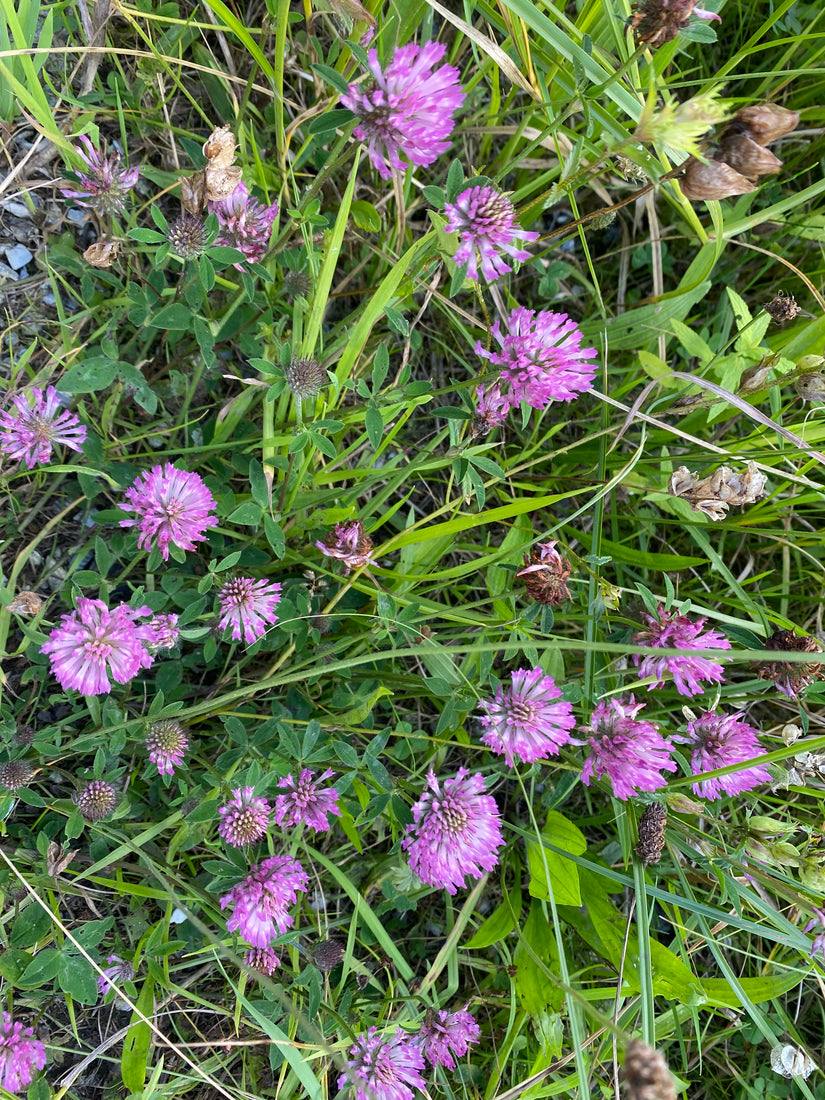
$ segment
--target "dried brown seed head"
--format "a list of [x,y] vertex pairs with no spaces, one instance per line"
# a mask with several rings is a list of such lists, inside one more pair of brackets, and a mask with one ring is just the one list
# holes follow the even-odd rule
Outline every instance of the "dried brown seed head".
[[797,128],[800,118],[799,112],[789,110],[776,104],[764,103],[745,107],[736,112],[733,121],[743,125],[755,142],[761,145],[767,145]]
[[797,303],[793,295],[781,289],[764,307],[775,323],[784,324],[796,318],[803,311]]
[[638,827],[638,842],[636,848],[636,855],[645,866],[659,864],[665,842],[665,832],[667,821],[667,806],[659,801],[647,805],[640,819]]
[[180,183],[181,187],[181,204],[184,211],[189,214],[198,215],[202,212],[206,204],[206,185],[205,170],[186,177],[181,177]]
[[774,174],[780,171],[783,162],[768,149],[757,143],[745,134],[736,134],[725,139],[720,147],[719,158],[748,179],[755,180],[764,175]]
[[622,1073],[622,1078],[626,1091],[627,1100],[677,1100],[673,1081],[664,1058],[660,1053],[639,1040],[634,1039],[629,1042],[626,1049]]
[[716,159],[705,163],[691,157],[687,163],[685,173],[680,181],[683,194],[691,201],[706,200],[719,200],[756,191],[755,185],[729,165]]
[[696,0],[642,0],[634,8],[630,23],[638,42],[646,44],[652,48],[657,48],[676,38],[680,32],[687,26],[696,5]]
[[342,961],[344,953],[344,946],[339,940],[327,939],[318,942],[312,949],[312,960],[315,966],[324,973],[330,972]]
[[28,590],[21,590],[12,600],[7,607],[7,611],[22,615],[34,615],[40,612],[42,608],[42,598],[35,592]]
[[92,266],[102,269],[107,269],[111,267],[118,254],[120,245],[118,241],[104,240],[93,243],[83,253],[83,259]]
[[546,543],[539,543],[532,547],[530,554],[524,558],[524,567],[515,574],[523,579],[528,595],[538,603],[547,606],[558,606],[565,600],[571,598],[571,593],[566,583],[572,571],[571,563],[555,549],[556,541],[552,540]]
[[698,479],[697,475],[683,466],[674,471],[669,482],[669,491],[675,496],[687,500],[694,509],[702,512],[715,521],[725,518],[730,506],[741,506],[753,503],[763,494],[767,480],[752,461],[748,461],[744,470],[737,472],[723,465],[705,478]]
[[[792,698],[796,698],[808,684],[822,676],[825,665],[818,662],[804,663],[786,662],[780,660],[753,664],[760,678],[774,681],[778,690]],[[788,652],[811,653],[822,653],[822,647],[813,636],[798,636],[794,630],[779,629],[766,639],[765,646],[766,650],[783,650]]]
[[235,158],[236,140],[229,126],[215,128],[203,146],[203,153],[212,168],[225,168],[231,166]]

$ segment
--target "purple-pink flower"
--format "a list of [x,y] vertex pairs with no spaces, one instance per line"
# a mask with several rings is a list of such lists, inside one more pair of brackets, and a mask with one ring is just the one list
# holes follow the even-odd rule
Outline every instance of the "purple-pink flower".
[[358,1037],[350,1049],[346,1071],[338,1077],[338,1090],[354,1088],[356,1100],[412,1100],[413,1089],[426,1089],[426,1083],[421,1073],[425,1066],[423,1057],[416,1043],[400,1030],[387,1034],[379,1034],[375,1027],[371,1027]]
[[347,575],[353,569],[375,564],[375,560],[372,556],[373,542],[365,532],[360,520],[335,524],[333,538],[328,542],[319,539],[315,545],[326,555],[336,558],[344,562]]
[[160,775],[173,775],[175,769],[183,764],[184,755],[189,745],[186,728],[172,718],[151,724],[145,740],[149,760],[157,766]]
[[512,406],[509,396],[503,393],[500,382],[496,382],[490,385],[481,385],[476,388],[475,426],[477,430],[485,434],[494,428],[503,424]]
[[139,518],[119,521],[121,527],[139,526],[138,546],[147,550],[157,545],[164,561],[168,560],[170,543],[186,551],[195,549],[195,543],[205,539],[204,530],[217,525],[217,518],[212,511],[217,503],[199,475],[181,470],[169,462],[140,474],[132,486],[126,490],[127,504],[118,505],[123,510],[136,512]]
[[338,793],[334,786],[324,788],[320,786],[336,774],[328,768],[315,780],[313,770],[302,769],[297,780],[292,774],[278,781],[278,788],[288,793],[276,795],[274,814],[276,822],[279,826],[294,826],[302,823],[317,832],[328,831],[331,827],[328,815],[341,816],[341,811],[338,805]]
[[[742,720],[743,714],[720,714],[706,712],[687,724],[687,736],[674,738],[692,746],[691,767],[694,775],[750,760],[764,753],[758,738],[757,730]],[[764,766],[756,766],[695,783],[692,788],[697,795],[716,800],[724,794],[735,795],[770,781],[770,774]]]
[[517,407],[523,401],[535,409],[544,409],[553,401],[569,401],[592,388],[597,365],[589,361],[596,353],[595,348],[582,348],[583,335],[578,327],[566,314],[531,310],[518,307],[509,314],[506,333],[502,333],[500,321],[495,321],[490,333],[500,346],[501,351],[487,351],[479,340],[475,352],[501,368],[500,381],[509,385],[508,399],[512,407]]
[[76,610],[62,616],[60,624],[51,631],[48,640],[39,651],[48,654],[53,672],[62,688],[78,690],[87,696],[111,692],[109,673],[117,683],[127,683],[141,670],[151,666],[153,658],[144,645],[143,628],[135,623],[136,619],[153,613],[147,606],[132,610],[126,603],[121,603],[110,611],[101,600],[78,597]]
[[179,641],[178,614],[161,614],[155,616],[141,628],[142,636],[147,647],[151,653],[156,653],[161,650],[168,650],[174,648]]
[[222,819],[218,827],[219,835],[231,846],[239,847],[257,842],[265,836],[269,823],[271,808],[265,799],[255,795],[253,787],[245,787],[232,790],[232,799],[225,805],[219,808],[218,812]]
[[427,777],[428,788],[412,808],[414,822],[406,827],[402,848],[408,852],[410,867],[422,882],[435,887],[444,887],[451,895],[464,885],[466,876],[477,879],[495,867],[498,861],[498,848],[504,844],[498,808],[494,798],[486,793],[483,775],[460,768],[456,776],[440,782],[431,770]]
[[467,1053],[469,1045],[477,1043],[480,1037],[480,1028],[465,1005],[464,1009],[451,1013],[444,1010],[434,1011],[429,1009],[417,1038],[418,1043],[426,1060],[434,1067],[443,1066],[451,1070],[456,1068],[454,1057],[462,1057]]
[[481,740],[495,752],[504,755],[508,765],[513,766],[516,759],[529,763],[544,757],[556,755],[562,745],[568,742],[575,723],[571,703],[561,700],[561,693],[552,678],[539,667],[511,672],[511,687],[507,690],[499,686],[493,699],[480,701],[480,706],[487,712],[479,718],[484,731]]
[[133,189],[138,179],[140,169],[136,166],[129,168],[120,166],[121,154],[116,149],[107,155],[102,154],[87,135],[79,135],[78,140],[84,148],[75,148],[75,152],[85,161],[86,171],[79,174],[79,185],[77,189],[61,189],[61,194],[66,198],[74,199],[80,206],[92,207],[100,214],[107,216],[123,211],[125,195]]
[[220,228],[215,244],[233,247],[242,252],[249,262],[259,262],[265,255],[269,245],[273,224],[278,213],[278,202],[265,206],[252,196],[242,181],[227,198],[208,202],[209,211],[217,215]]
[[238,641],[242,637],[247,644],[252,644],[265,634],[267,625],[279,621],[275,610],[281,598],[281,584],[242,576],[228,579],[221,590],[218,599],[221,615],[219,625],[222,630],[231,625],[233,641]]
[[220,900],[221,909],[233,904],[233,912],[226,924],[230,932],[237,931],[253,947],[266,948],[277,934],[286,932],[295,921],[288,908],[296,902],[298,891],[306,892],[308,877],[298,861],[285,856],[276,856],[264,860],[258,865],[253,865],[248,875]]
[[454,114],[464,102],[465,94],[458,81],[459,71],[449,64],[438,65],[447,50],[443,44],[430,41],[421,46],[411,43],[396,50],[390,63],[382,70],[375,50],[368,51],[368,64],[374,80],[350,86],[339,102],[358,116],[359,122],[353,132],[357,140],[366,142],[370,161],[382,178],[390,179],[393,171],[401,173],[408,167],[401,158],[401,153],[413,165],[428,166],[448,149]]
[[582,772],[582,781],[589,786],[591,779],[608,775],[615,797],[623,800],[631,797],[640,791],[652,791],[665,786],[667,781],[661,772],[676,770],[676,765],[671,758],[671,748],[653,723],[636,718],[646,704],[638,703],[632,695],[626,698],[612,697],[599,703],[592,712],[589,725],[578,728],[587,735],[585,742],[591,750]]
[[[703,650],[712,649],[731,649],[731,644],[724,635],[712,629],[702,632],[707,618],[702,617],[694,621],[674,610],[669,612],[659,605],[657,615],[643,614],[648,629],[638,632],[631,640],[633,644],[662,648]],[[689,655],[675,656],[660,656],[653,654],[643,657],[637,654],[633,658],[640,679],[654,678],[655,682],[649,685],[648,690],[663,686],[665,674],[670,672],[679,695],[694,696],[704,693],[703,683],[721,683],[725,672],[722,665],[705,657]]]
[[280,959],[271,947],[265,947],[261,948],[252,948],[245,954],[244,961],[246,965],[259,972],[271,977],[280,964]]
[[133,964],[120,958],[119,956],[112,954],[106,958],[107,966],[102,968],[103,973],[98,975],[97,982],[99,993],[103,997],[120,982],[132,980],[135,972]]
[[29,469],[49,462],[53,445],[63,445],[81,453],[81,445],[86,439],[87,430],[75,414],[63,409],[58,392],[53,386],[48,386],[44,392],[36,386],[11,398],[15,412],[5,411],[0,412],[0,451],[19,461]]
[[538,233],[521,229],[516,220],[516,212],[508,196],[489,186],[475,186],[466,189],[458,195],[453,203],[447,203],[444,209],[448,219],[444,231],[460,233],[459,246],[452,258],[457,265],[467,265],[466,277],[477,282],[479,262],[483,276],[489,283],[512,271],[502,256],[502,252],[520,261],[528,260],[531,254],[518,247],[517,240],[532,242],[540,238]]
[[814,916],[804,927],[803,932],[808,933],[818,926],[820,930],[813,940],[810,952],[812,958],[819,953],[825,961],[825,909],[813,907]]
[[9,1013],[3,1011],[0,1029],[0,1085],[12,1093],[27,1087],[31,1083],[36,1072],[44,1068],[46,1061],[45,1045],[35,1037],[31,1027],[24,1028],[19,1022],[13,1022]]

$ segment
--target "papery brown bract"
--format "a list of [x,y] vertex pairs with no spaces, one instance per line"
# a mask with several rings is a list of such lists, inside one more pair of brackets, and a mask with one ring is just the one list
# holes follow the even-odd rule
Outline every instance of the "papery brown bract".
[[783,162],[769,150],[744,134],[737,134],[729,137],[722,142],[719,155],[726,164],[750,180],[754,180],[763,175],[779,173]]
[[687,199],[694,200],[718,200],[750,193],[756,190],[755,185],[729,165],[719,160],[711,160],[706,163],[691,157],[687,162],[684,175],[680,180],[682,192]]

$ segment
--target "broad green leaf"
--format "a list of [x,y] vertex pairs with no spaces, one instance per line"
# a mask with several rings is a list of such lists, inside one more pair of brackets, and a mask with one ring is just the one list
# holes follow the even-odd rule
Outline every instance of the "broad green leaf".
[[486,948],[502,940],[516,928],[520,916],[522,905],[522,895],[520,883],[516,883],[509,893],[506,901],[501,903],[490,916],[486,918],[469,941],[462,946],[466,949],[479,949]]
[[564,991],[552,977],[558,973],[558,951],[554,934],[539,901],[533,899],[527,920],[519,933],[519,941],[513,957],[516,966],[515,985],[522,1008],[533,1017],[537,1017],[547,1009],[558,1010],[564,1002]]
[[[548,899],[552,895],[558,905],[568,905],[577,906],[581,904],[578,867],[574,862],[534,840],[528,840],[526,846],[530,873],[529,892],[533,898]],[[575,855],[583,855],[587,846],[584,836],[578,828],[561,813],[551,810],[547,815],[542,835],[548,842]]]
[[[152,1030],[136,1011],[131,1017],[129,1030],[124,1040],[121,1061],[121,1070],[124,1085],[134,1092],[142,1091],[145,1081]],[[136,1004],[137,1009],[147,1018],[152,1018],[154,1006],[154,979],[148,974],[142,985]]]

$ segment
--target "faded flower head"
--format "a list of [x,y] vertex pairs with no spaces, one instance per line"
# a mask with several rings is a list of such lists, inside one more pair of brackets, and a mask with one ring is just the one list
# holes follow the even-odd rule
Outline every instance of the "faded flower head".
[[85,163],[85,171],[79,174],[79,184],[60,189],[63,196],[74,200],[81,206],[94,208],[100,215],[109,216],[121,212],[124,208],[126,194],[133,189],[137,182],[139,174],[139,167],[126,168],[120,166],[121,154],[116,148],[106,156],[99,151],[88,136],[82,135],[77,139],[83,148],[75,147],[75,151]]
[[271,947],[264,947],[262,948],[251,948],[244,957],[244,961],[247,966],[269,977],[273,975],[275,971],[280,965],[280,959]]
[[205,539],[204,530],[217,525],[217,517],[213,513],[216,502],[199,475],[181,470],[169,462],[140,474],[132,486],[126,490],[127,504],[118,505],[123,511],[135,511],[139,518],[119,521],[121,527],[139,526],[138,546],[148,550],[157,545],[164,561],[168,560],[170,543],[186,551],[195,550],[195,543]]
[[448,149],[454,114],[463,103],[465,95],[458,81],[459,71],[449,64],[438,65],[447,50],[443,44],[430,41],[421,46],[411,43],[397,49],[388,65],[382,70],[375,50],[369,50],[367,61],[374,80],[361,84],[352,83],[340,100],[341,105],[352,110],[359,120],[353,132],[356,139],[366,143],[370,161],[382,178],[389,179],[394,171],[402,174],[407,166],[401,158],[402,153],[410,164],[428,166]]
[[508,765],[513,766],[517,758],[529,764],[544,757],[557,755],[560,748],[570,740],[570,731],[576,727],[571,703],[562,700],[560,691],[552,678],[539,667],[511,672],[512,687],[505,691],[500,685],[493,699],[480,701],[480,706],[486,713],[481,716],[480,722],[484,730],[481,740],[495,752],[504,755]]
[[232,790],[232,799],[225,805],[219,808],[218,812],[222,819],[218,827],[219,834],[229,845],[238,847],[257,842],[265,836],[269,823],[271,808],[264,798],[255,796],[253,787],[245,787]]
[[428,789],[412,807],[414,822],[406,827],[402,848],[408,852],[410,867],[422,882],[435,887],[442,887],[452,894],[465,885],[466,876],[477,879],[498,864],[498,848],[503,845],[499,811],[494,798],[486,793],[483,775],[460,768],[456,776],[440,782],[431,770],[427,776]]
[[331,541],[318,540],[315,545],[326,555],[344,561],[347,575],[351,570],[375,564],[375,560],[372,556],[373,542],[365,532],[360,520],[336,523]]
[[478,266],[487,282],[492,282],[512,271],[501,254],[505,253],[517,260],[522,261],[529,259],[531,255],[518,246],[517,241],[533,242],[539,238],[539,233],[521,229],[516,220],[516,212],[508,196],[491,186],[475,186],[462,191],[452,203],[446,203],[445,212],[448,218],[444,231],[460,233],[459,247],[452,258],[457,265],[467,265],[466,277],[478,282]]
[[523,568],[516,573],[516,577],[522,577],[528,594],[534,601],[546,606],[558,606],[566,599],[571,599],[571,594],[566,582],[571,573],[571,565],[555,548],[557,544],[556,539],[543,543],[537,543],[531,549],[529,556],[525,556]]
[[34,775],[34,769],[27,761],[20,759],[0,763],[0,786],[11,791],[15,791],[27,785]]
[[480,1037],[480,1028],[465,1005],[464,1009],[451,1013],[444,1010],[435,1011],[429,1010],[419,1033],[417,1040],[425,1059],[432,1067],[443,1066],[451,1070],[456,1068],[455,1057],[463,1057],[467,1052],[470,1045],[478,1042]]
[[173,775],[175,768],[183,764],[184,755],[189,746],[186,728],[173,719],[159,721],[151,725],[145,740],[149,760],[157,766],[160,775]]
[[667,821],[667,805],[663,802],[651,802],[645,808],[638,824],[638,839],[635,851],[637,856],[645,866],[659,864],[665,842],[665,832]]
[[637,40],[653,48],[657,48],[676,38],[680,32],[688,26],[692,15],[704,20],[715,19],[721,21],[721,17],[715,13],[696,6],[696,0],[639,0],[634,6],[630,22]]
[[338,1090],[354,1089],[356,1100],[412,1100],[413,1089],[426,1089],[426,1082],[420,1072],[425,1068],[424,1059],[416,1043],[401,1031],[397,1030],[390,1034],[380,1035],[374,1026],[358,1037],[349,1052],[346,1071],[338,1077]]
[[495,427],[503,425],[512,406],[509,397],[504,395],[500,383],[496,382],[491,385],[481,385],[476,388],[476,404],[475,413],[472,424],[472,436],[486,435]]
[[160,614],[155,616],[141,628],[142,637],[150,653],[154,654],[160,651],[173,649],[178,643],[180,632],[177,625],[178,619],[178,614]]
[[45,1045],[35,1037],[31,1027],[24,1027],[18,1022],[12,1022],[11,1016],[3,1011],[0,1029],[0,1085],[10,1092],[17,1092],[30,1086],[36,1072],[43,1069],[46,1063]]
[[119,240],[99,240],[92,243],[83,253],[83,259],[92,266],[101,269],[109,269],[119,254],[120,244]]
[[207,246],[207,238],[203,219],[196,215],[184,212],[169,226],[168,235],[168,240],[173,252],[185,260],[195,259],[202,254]]
[[658,1051],[639,1040],[633,1039],[627,1045],[621,1074],[627,1100],[676,1100],[676,1093],[673,1081],[664,1057]]
[[246,644],[250,645],[266,634],[266,627],[279,621],[275,610],[281,598],[281,584],[242,576],[238,576],[227,581],[221,590],[218,599],[221,615],[219,625],[222,630],[231,625],[233,642],[243,638]]
[[509,385],[508,397],[511,407],[518,407],[522,400],[535,409],[544,409],[553,401],[569,401],[592,388],[597,366],[587,360],[596,354],[595,348],[582,348],[583,335],[577,326],[566,314],[531,310],[517,307],[509,315],[506,334],[502,333],[499,320],[492,326],[491,333],[502,349],[498,352],[487,352],[480,341],[476,345],[476,353],[501,368],[501,382]]
[[579,727],[586,736],[585,742],[592,750],[582,770],[582,781],[589,786],[591,779],[607,775],[616,798],[624,800],[633,796],[639,791],[653,791],[666,785],[667,781],[661,772],[677,770],[671,758],[671,748],[653,723],[636,718],[646,704],[638,702],[631,696],[624,698],[612,697],[599,703],[593,711],[588,725]]
[[323,973],[328,973],[335,969],[341,962],[344,956],[344,946],[339,940],[331,939],[326,939],[316,943],[313,947],[311,953],[312,963]]
[[[700,650],[731,648],[729,640],[719,632],[713,629],[702,632],[707,618],[702,617],[694,621],[674,610],[669,612],[659,605],[657,615],[642,613],[648,628],[637,633],[631,640],[632,644],[664,648]],[[692,655],[670,656],[643,656],[633,655],[640,679],[655,678],[647,690],[663,687],[666,674],[671,674],[679,695],[694,696],[704,693],[703,683],[721,683],[724,676],[724,666],[705,657]]]
[[113,954],[106,958],[107,966],[102,968],[103,972],[97,979],[99,993],[102,997],[121,983],[130,981],[134,978],[135,972],[134,967],[131,961],[124,960]]
[[53,445],[64,445],[80,453],[87,434],[87,428],[80,423],[77,415],[62,408],[59,392],[52,386],[48,386],[45,392],[34,386],[24,393],[15,395],[11,400],[15,411],[0,411],[0,451],[17,460],[29,469],[50,462]]
[[110,611],[102,601],[78,596],[76,610],[62,616],[60,624],[51,631],[49,638],[39,651],[49,655],[53,673],[64,690],[72,688],[86,695],[104,694],[111,691],[110,675],[116,683],[127,683],[141,670],[151,666],[153,658],[144,645],[143,627],[136,625],[135,619],[153,614],[148,606],[132,609],[123,602]]
[[751,181],[756,181],[760,176],[778,173],[784,163],[769,150],[756,142],[746,134],[736,133],[725,136],[720,143],[719,158],[735,170]]
[[74,801],[83,817],[89,821],[97,821],[107,818],[115,809],[117,802],[117,795],[115,789],[108,783],[102,780],[93,780],[74,796]]
[[330,384],[329,374],[317,360],[293,358],[289,364],[284,368],[284,373],[287,384],[293,395],[302,399],[314,396],[324,387]]
[[770,1057],[771,1067],[774,1071],[787,1078],[800,1077],[805,1081],[817,1067],[815,1062],[800,1048],[791,1044],[782,1044],[772,1048]]
[[342,816],[338,803],[338,793],[334,786],[322,788],[322,785],[336,774],[330,769],[326,769],[317,779],[312,778],[315,773],[309,769],[302,769],[297,780],[291,775],[280,779],[276,786],[287,793],[276,795],[274,812],[275,820],[278,826],[294,826],[302,823],[317,832],[328,831],[331,827],[329,815]]
[[678,467],[669,478],[669,493],[688,501],[692,508],[705,514],[714,522],[726,518],[729,507],[754,503],[763,495],[767,481],[767,476],[760,472],[755,463],[748,460],[745,470],[736,472],[724,465],[702,480],[685,466]]
[[259,262],[267,253],[273,225],[278,213],[278,202],[265,206],[249,194],[246,185],[241,181],[228,197],[209,203],[209,210],[217,215],[221,227],[215,244],[233,247],[242,252],[249,262]]
[[[691,768],[694,775],[748,761],[764,753],[758,738],[757,730],[742,720],[743,714],[720,714],[706,712],[687,724],[687,736],[674,739],[686,741],[692,747]],[[709,799],[719,799],[723,794],[735,795],[771,781],[770,774],[764,766],[757,766],[694,783],[693,789],[696,794]]]
[[774,323],[785,324],[795,319],[802,311],[802,307],[800,307],[791,293],[781,289],[766,303],[765,308]]
[[236,931],[253,947],[266,948],[277,934],[286,932],[294,923],[294,919],[287,909],[296,902],[298,891],[306,891],[308,877],[298,861],[285,856],[276,856],[264,860],[258,865],[253,865],[248,875],[220,900],[221,909],[233,904],[233,912],[226,925],[229,932]]
[[[774,681],[778,690],[791,698],[798,698],[799,694],[813,681],[822,677],[825,665],[819,662],[791,662],[778,660],[761,663],[755,666],[760,678]],[[766,639],[765,646],[766,650],[780,650],[803,653],[822,653],[822,647],[813,636],[798,636],[794,630],[779,629]]]

